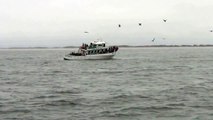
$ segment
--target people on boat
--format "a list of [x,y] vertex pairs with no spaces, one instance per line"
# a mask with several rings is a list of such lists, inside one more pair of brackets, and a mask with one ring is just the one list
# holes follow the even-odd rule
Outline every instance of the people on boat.
[[87,49],[88,47],[88,45],[83,43],[81,47],[79,48],[83,49]]
[[111,46],[107,47],[105,46],[105,42],[99,41],[93,41],[95,42],[91,42],[90,45],[84,43],[80,46],[78,51],[77,52],[73,52],[69,54],[71,55],[78,56],[83,56],[95,54],[100,54],[113,53],[117,51],[118,49],[118,47],[116,46]]

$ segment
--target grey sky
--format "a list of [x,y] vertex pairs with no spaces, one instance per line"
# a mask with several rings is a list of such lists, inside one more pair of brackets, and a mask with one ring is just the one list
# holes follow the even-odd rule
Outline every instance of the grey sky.
[[[60,46],[79,45],[83,42],[89,42],[96,39],[102,39],[112,44],[146,45],[155,44],[213,44],[213,32],[209,32],[209,30],[213,29],[213,0],[0,0],[0,47],[23,47],[46,46],[50,47],[53,46]],[[123,26],[120,28],[116,27],[119,23]],[[169,19],[165,24],[162,19]],[[150,42],[154,37],[156,38],[155,42]],[[88,31],[89,33],[85,35],[84,31]],[[137,26],[140,21],[142,26]]]

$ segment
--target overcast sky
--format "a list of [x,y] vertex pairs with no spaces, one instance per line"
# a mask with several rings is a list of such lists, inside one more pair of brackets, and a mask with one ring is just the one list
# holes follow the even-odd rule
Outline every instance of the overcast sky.
[[[111,44],[141,45],[164,44],[213,44],[213,32],[209,32],[213,27],[213,0],[0,0],[0,47],[33,47],[37,46],[50,47],[62,46],[79,45],[83,42],[87,43],[93,40],[101,39]],[[150,41],[155,37],[155,42]],[[167,22],[163,22],[163,19],[167,19]],[[139,26],[138,23],[142,23],[142,26]],[[118,24],[122,24],[119,29]],[[90,33],[83,33],[87,31]]]

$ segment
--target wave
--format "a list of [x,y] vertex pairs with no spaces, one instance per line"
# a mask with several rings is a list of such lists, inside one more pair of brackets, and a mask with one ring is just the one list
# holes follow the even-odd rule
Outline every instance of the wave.
[[120,99],[133,98],[149,98],[151,97],[140,95],[132,95],[120,94],[122,95],[118,95],[111,98],[114,99]]
[[56,100],[45,104],[47,106],[61,106],[72,105],[70,106],[80,105],[80,103],[76,101],[62,100],[64,99],[60,100]]
[[174,107],[178,106],[182,106],[181,107],[187,106],[183,103],[170,103],[165,105],[170,106],[176,106]]
[[31,98],[34,99],[41,99],[52,98],[56,98],[60,96],[56,95],[40,95],[42,96],[38,96]]
[[49,64],[51,62],[47,61],[45,61],[41,63],[41,66],[45,66]]
[[164,111],[167,110],[180,109],[182,108],[173,107],[169,106],[152,106],[144,107],[140,106],[138,107],[130,107],[122,109],[121,111],[134,110],[139,110],[152,111],[157,111],[155,112],[159,111],[163,111],[162,110]]
[[54,91],[55,93],[60,94],[80,94],[82,92],[79,90],[74,89],[72,90],[66,90]]
[[0,114],[5,114],[18,113],[30,113],[31,111],[27,109],[10,109],[12,110],[8,109],[10,110],[0,110]]
[[1,73],[6,72],[5,70],[0,70]]
[[193,106],[188,106],[196,109],[201,108],[202,109],[213,110],[213,106],[211,105],[191,105]]
[[138,95],[128,95],[122,94],[120,95],[113,96],[103,99],[102,99],[98,101],[95,102],[98,102],[101,106],[102,104],[105,105],[110,105],[115,104],[122,103],[131,102],[129,101],[134,102],[134,101],[137,102],[143,100],[152,100],[154,99],[148,96]]
[[182,108],[173,107],[167,106],[133,106],[129,107],[123,108],[116,110],[109,110],[101,111],[100,114],[101,114],[100,117],[118,117],[123,116],[121,117],[127,116],[131,116],[129,117],[136,116],[140,116],[146,113],[160,113],[164,111],[177,110],[182,110]]

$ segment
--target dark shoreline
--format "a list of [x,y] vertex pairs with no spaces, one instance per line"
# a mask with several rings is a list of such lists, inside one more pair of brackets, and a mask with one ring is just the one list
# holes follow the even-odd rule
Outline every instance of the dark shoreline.
[[[200,44],[202,45],[141,45],[137,46],[131,45],[118,45],[118,47],[127,48],[141,48],[156,47],[213,47],[213,45],[204,45]],[[0,48],[1,49],[59,49],[66,48],[64,49],[69,48],[80,48],[77,46],[66,46],[64,47],[14,47],[4,48]]]
[[137,46],[133,46],[129,45],[131,46],[125,45],[119,45],[119,47],[213,47],[213,45],[147,45]]

